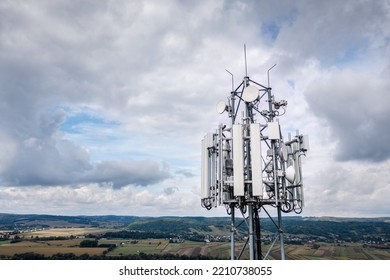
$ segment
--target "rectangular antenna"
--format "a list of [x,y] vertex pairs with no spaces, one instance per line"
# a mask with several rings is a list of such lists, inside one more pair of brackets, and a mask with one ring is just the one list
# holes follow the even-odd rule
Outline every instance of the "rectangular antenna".
[[294,184],[301,184],[300,162],[299,151],[300,153],[299,147],[299,143],[293,143],[292,146],[293,156],[295,172],[295,180]]
[[263,196],[263,191],[262,168],[261,146],[260,127],[260,123],[251,123],[250,126],[250,138],[251,156],[252,178],[252,196]]
[[268,122],[268,138],[271,140],[279,140],[281,138],[280,135],[280,127],[278,122]]
[[233,127],[233,134],[232,132],[233,140],[233,159],[234,191],[234,196],[244,196],[244,163],[243,140],[243,129],[241,124],[234,124]]
[[309,149],[309,137],[308,135],[304,135],[302,136],[301,149],[303,151],[308,151]]
[[295,197],[295,201],[300,201],[302,208],[304,205],[303,186],[301,168],[301,159],[299,155],[300,148],[300,143],[293,143],[294,157],[295,177],[295,184],[297,185],[296,189],[294,193]]
[[206,148],[210,148],[214,146],[213,135],[213,133],[209,132],[208,132],[205,137],[206,137]]

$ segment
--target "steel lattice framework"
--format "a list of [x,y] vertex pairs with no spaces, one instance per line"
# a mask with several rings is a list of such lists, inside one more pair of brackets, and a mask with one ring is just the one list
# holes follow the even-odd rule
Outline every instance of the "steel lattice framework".
[[[281,259],[285,259],[282,223],[282,213],[296,212],[301,213],[304,206],[304,201],[301,158],[309,149],[308,135],[300,135],[298,131],[295,136],[288,135],[288,139],[283,139],[278,118],[286,112],[287,101],[275,99],[268,81],[268,87],[258,83],[245,76],[239,86],[231,91],[226,101],[219,102],[217,106],[217,112],[221,114],[228,114],[231,123],[219,125],[215,132],[207,133],[201,143],[202,148],[201,191],[201,203],[203,207],[209,210],[215,207],[224,206],[231,217],[231,259],[240,259],[249,243],[249,259],[267,259],[272,248],[279,239],[280,244]],[[275,224],[277,231],[271,247],[264,255],[261,250],[260,213],[262,209]],[[237,224],[236,212],[240,212],[243,217],[248,229],[245,244],[240,252],[236,255],[235,244]],[[277,209],[277,222],[272,218],[266,208],[270,206]]]

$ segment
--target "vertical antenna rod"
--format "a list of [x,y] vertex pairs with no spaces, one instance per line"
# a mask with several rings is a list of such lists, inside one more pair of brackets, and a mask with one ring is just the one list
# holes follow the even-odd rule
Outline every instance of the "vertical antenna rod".
[[246,78],[248,76],[247,65],[247,61],[246,50],[246,46],[244,43],[244,50],[245,64],[245,74]]
[[232,93],[234,90],[234,77],[232,73],[226,69],[224,70],[229,73],[231,75],[232,79]]
[[278,64],[274,64],[271,68],[269,68],[267,72],[268,80],[268,89],[270,86],[270,81],[269,74],[270,70],[271,70]]

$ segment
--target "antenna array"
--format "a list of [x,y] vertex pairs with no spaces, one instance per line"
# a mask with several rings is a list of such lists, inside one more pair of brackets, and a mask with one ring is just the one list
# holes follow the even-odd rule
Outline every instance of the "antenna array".
[[[281,259],[284,259],[284,246],[282,224],[282,212],[286,213],[293,212],[300,214],[304,206],[304,200],[301,158],[309,149],[308,135],[300,135],[298,131],[295,136],[288,135],[288,139],[283,138],[278,118],[286,112],[287,100],[276,100],[272,93],[268,78],[268,86],[264,86],[245,76],[239,86],[231,91],[227,101],[220,101],[217,106],[217,113],[222,114],[226,113],[230,120],[229,124],[220,124],[215,132],[207,133],[201,143],[202,166],[201,173],[201,203],[203,207],[209,210],[215,207],[224,206],[232,219],[231,254],[231,259],[240,259],[245,248],[249,242],[249,259],[267,259],[272,246],[266,255],[262,255],[261,248],[260,224],[259,213],[262,209],[272,219],[265,207],[270,206],[276,207],[278,215],[278,222],[272,222],[278,227],[273,246],[279,238],[281,250]],[[246,242],[240,254],[236,257],[235,246],[235,240],[237,233],[235,211],[240,211],[248,228]]]

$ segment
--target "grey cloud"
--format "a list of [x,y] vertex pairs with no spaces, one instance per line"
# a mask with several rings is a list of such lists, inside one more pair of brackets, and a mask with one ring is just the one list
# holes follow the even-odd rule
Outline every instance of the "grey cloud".
[[[167,3],[140,1],[129,1],[68,3],[47,1],[39,1],[32,4],[20,5],[15,1],[0,9],[2,25],[5,31],[2,37],[0,70],[4,81],[2,90],[6,96],[7,107],[20,109],[21,116],[25,116],[29,121],[39,110],[45,110],[54,104],[63,103],[75,106],[88,105],[103,109],[107,113],[123,119],[137,127],[162,132],[162,123],[169,123],[173,130],[177,127],[191,129],[189,125],[200,127],[206,117],[198,112],[210,104],[216,102],[203,86],[217,83],[216,76],[211,70],[210,64],[221,63],[214,69],[224,74],[224,69],[231,58],[222,54],[220,46],[227,44],[215,45],[216,38],[230,34],[232,38],[244,36],[253,39],[252,30],[257,28],[254,22],[256,11],[254,2],[216,2],[202,1],[192,2],[174,1]],[[17,100],[12,105],[10,99],[17,96]],[[230,82],[226,79],[227,89]],[[218,91],[214,85],[214,92]],[[193,104],[198,105],[195,110]]]
[[326,120],[329,125],[332,138],[329,140],[337,143],[336,158],[341,161],[350,160],[358,160],[383,161],[390,158],[390,133],[390,112],[387,105],[390,103],[390,97],[388,93],[390,90],[390,83],[386,80],[368,75],[356,73],[349,71],[337,71],[327,77],[323,77],[314,81],[306,90],[305,95],[311,109],[317,116]]
[[[63,110],[59,109],[39,116],[36,124],[35,119],[30,120],[28,129],[14,134],[12,140],[18,148],[11,158],[6,162],[2,162],[2,168],[0,172],[0,181],[6,185],[21,186],[44,185],[42,186],[59,185],[64,185],[86,183],[105,183],[112,184],[114,188],[129,185],[134,185],[145,186],[159,182],[169,177],[169,171],[166,165],[161,166],[156,161],[146,160],[106,161],[99,163],[93,163],[90,158],[87,150],[68,140],[62,138],[58,128],[67,116]],[[15,131],[25,126],[16,122]]]
[[170,176],[169,171],[166,165],[161,167],[157,162],[149,160],[141,160],[137,161],[127,161],[123,162],[113,161],[107,161],[97,165],[96,169],[92,173],[90,181],[93,182],[107,183],[112,183],[114,188],[117,188],[132,184],[133,185],[146,186],[160,182]]
[[195,177],[195,174],[194,174],[190,171],[182,169],[178,170],[175,172],[180,175],[182,175],[189,178],[191,177]]
[[178,188],[176,187],[170,187],[166,188],[162,191],[167,195],[168,195],[168,196],[173,194],[178,191]]
[[40,185],[44,186],[67,185],[89,183],[110,184],[115,188],[119,188],[128,185],[145,186],[160,182],[170,176],[168,169],[156,162],[151,160],[104,161],[98,164],[93,164],[89,159],[87,151],[80,147],[75,146],[72,142],[62,140],[57,142],[55,146],[46,144],[42,145],[38,144],[37,141],[30,140],[27,147],[20,150],[18,155],[6,169],[0,173],[3,185],[26,186]]
[[[174,131],[173,126],[188,127],[189,120],[194,124],[199,110],[194,110],[189,118],[188,102],[201,104],[202,97],[191,91],[193,98],[183,97],[178,99],[176,93],[182,91],[179,84],[163,90],[161,85],[156,87],[152,75],[162,64],[168,67],[169,71],[164,70],[162,78],[172,84],[171,75],[177,71],[176,63],[189,62],[193,56],[189,55],[194,46],[199,46],[204,38],[188,35],[187,22],[180,20],[191,14],[193,27],[204,23],[189,9],[182,13],[184,7],[161,4],[149,5],[142,2],[113,2],[108,4],[94,1],[88,4],[42,1],[32,4],[19,5],[16,1],[0,8],[0,16],[3,34],[0,43],[0,84],[1,110],[0,127],[2,137],[15,145],[17,150],[10,160],[1,164],[1,180],[3,184],[20,186],[27,185],[57,185],[90,182],[112,183],[116,187],[132,184],[143,186],[161,181],[169,176],[169,172],[154,161],[112,161],[95,164],[90,160],[88,150],[62,137],[58,129],[66,117],[65,112],[53,108],[62,104],[74,107],[91,106],[128,122],[134,131],[148,126],[144,119],[150,119],[156,130],[167,130],[160,123],[170,123],[170,129]],[[174,38],[185,42],[179,52]],[[206,18],[213,21],[212,12]],[[191,89],[190,80],[186,89]],[[171,35],[171,46],[167,30]],[[172,12],[179,16],[172,18]],[[148,90],[153,92],[150,99]]]
[[[66,148],[69,154],[62,154],[62,151],[57,149],[54,143],[48,143],[36,138],[30,138],[21,145],[17,155],[12,160],[8,166],[4,168],[0,175],[3,184],[8,185],[20,186],[39,185],[57,185],[73,183],[77,182],[83,172],[87,168],[91,168],[90,164],[82,158],[82,154],[86,155],[86,150],[75,146],[71,142],[62,141],[58,144]],[[71,157],[72,154],[77,156],[75,158]]]
[[292,7],[292,14],[296,14],[292,21],[286,21],[281,28],[275,43],[275,47],[285,50],[289,50],[289,53],[293,53],[302,59],[309,57],[317,57],[323,64],[328,66],[338,61],[348,60],[354,57],[358,57],[361,53],[365,52],[368,46],[373,43],[375,45],[383,43],[383,39],[389,36],[388,24],[383,24],[390,21],[389,5],[387,1],[336,1],[323,1],[319,2],[305,1],[289,2],[288,6]]
[[[1,174],[1,180],[4,184],[15,185],[30,185],[39,184],[43,185],[69,183],[77,180],[78,174],[91,167],[88,154],[85,149],[76,146],[71,142],[60,138],[58,134],[58,128],[65,118],[65,113],[61,110],[57,110],[53,112],[45,114],[27,114],[23,117],[29,118],[22,122],[10,121],[9,126],[13,124],[13,128],[5,126],[0,127],[5,131],[8,132],[14,143],[18,148],[17,151],[9,161],[5,163]],[[18,113],[22,115],[23,111]]]

